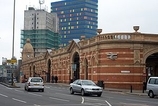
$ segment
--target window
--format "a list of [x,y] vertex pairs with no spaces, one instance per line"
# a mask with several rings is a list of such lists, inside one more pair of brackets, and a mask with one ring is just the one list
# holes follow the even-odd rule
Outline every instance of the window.
[[155,84],[158,84],[158,79],[156,79],[155,82]]
[[66,46],[66,43],[64,43],[64,46]]
[[64,34],[64,38],[67,38],[66,34],[65,36]]
[[61,14],[65,13],[63,12],[65,11],[61,11]]
[[154,84],[155,83],[155,79],[151,78],[149,82],[150,84]]
[[71,26],[71,29],[74,29],[74,26]]
[[87,19],[87,16],[84,16],[84,19]]
[[84,8],[84,10],[87,10],[87,8]]

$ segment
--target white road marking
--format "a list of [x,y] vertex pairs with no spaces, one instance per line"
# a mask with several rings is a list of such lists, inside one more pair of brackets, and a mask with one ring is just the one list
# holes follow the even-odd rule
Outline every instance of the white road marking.
[[45,88],[50,88],[50,86],[45,86]]
[[54,93],[57,94],[67,96],[72,96],[74,95],[70,95],[61,93]]
[[41,98],[42,95],[31,93],[29,93],[29,94],[37,96],[40,96]]
[[6,89],[14,89],[12,88],[6,87]]
[[13,98],[12,99],[19,102],[25,103],[27,102],[19,99]]
[[109,105],[107,106],[112,106],[109,102],[105,100],[105,102]]
[[51,99],[62,101],[69,102],[69,100],[57,98],[49,97]]
[[152,102],[148,101],[137,100],[131,99],[125,99],[127,100],[137,102],[150,103],[158,104],[158,102],[156,102],[150,101]]
[[16,90],[15,88],[15,91],[19,92],[23,92],[24,91]]
[[9,96],[2,94],[0,94],[0,95],[0,96],[7,97]]
[[84,97],[82,97],[81,105],[82,104],[84,103]]
[[34,104],[34,106],[42,106],[40,105]]

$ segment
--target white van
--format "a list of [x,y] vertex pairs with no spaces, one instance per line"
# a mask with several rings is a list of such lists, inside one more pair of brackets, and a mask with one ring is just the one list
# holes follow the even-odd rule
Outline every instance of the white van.
[[154,98],[154,96],[158,96],[158,77],[151,77],[148,79],[147,86],[147,90],[146,90],[148,94],[148,95],[150,98]]

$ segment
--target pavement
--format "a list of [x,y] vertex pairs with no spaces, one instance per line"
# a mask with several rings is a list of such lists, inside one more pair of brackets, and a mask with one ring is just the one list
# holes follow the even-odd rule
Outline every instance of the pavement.
[[[141,90],[137,90],[125,89],[121,89],[107,88],[105,86],[104,91],[108,91],[115,92],[124,93],[134,95],[144,96],[148,96],[146,92],[146,91]],[[17,85],[19,84],[14,83],[16,84],[13,84],[13,85],[0,82],[0,84],[4,85],[11,88],[19,88],[21,87]],[[45,83],[45,85],[54,85],[65,86],[69,86],[69,84],[67,83]]]

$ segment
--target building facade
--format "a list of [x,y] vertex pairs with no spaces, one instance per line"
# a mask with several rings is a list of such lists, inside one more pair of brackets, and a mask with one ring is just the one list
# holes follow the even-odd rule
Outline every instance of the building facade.
[[[76,79],[88,79],[92,80],[97,83],[99,81],[103,81],[106,87],[112,88],[129,89],[131,87],[134,89],[143,89],[143,85],[147,80],[151,76],[158,76],[158,34],[149,34],[137,32],[139,28],[138,26],[134,27],[135,32],[123,33],[113,33],[101,34],[101,30],[98,30],[98,35],[95,36],[89,39],[85,39],[85,37],[81,35],[81,39],[74,39],[70,42],[68,46],[62,48],[56,49],[52,49],[48,51],[44,54],[34,57],[28,57],[26,56],[29,51],[29,49],[24,48],[22,53],[22,57],[26,57],[22,61],[21,69],[23,72],[23,76],[21,76],[21,79],[27,78],[31,76],[37,75],[42,77],[45,82],[52,82],[52,77],[57,75],[59,82],[68,83],[75,78]],[[33,55],[33,50],[31,46],[27,46],[30,47],[30,51]],[[25,45],[31,45],[30,43],[26,43]]]
[[58,48],[60,44],[59,26],[59,20],[56,13],[49,13],[46,11],[42,9],[37,9],[37,10],[32,7],[29,7],[27,11],[26,9],[24,12],[24,28],[21,32],[21,48],[23,48],[26,40],[28,37],[31,40],[33,48],[35,52],[35,55],[46,52],[47,49],[56,48]]
[[70,40],[71,41],[73,39],[81,39],[79,38],[83,35],[87,37],[85,38],[90,38],[95,35],[97,34],[96,31],[98,27],[98,0],[61,0],[63,1],[53,2],[51,4],[51,12],[56,12],[59,18],[59,31],[62,37],[61,40],[61,44],[64,46],[66,46]]

